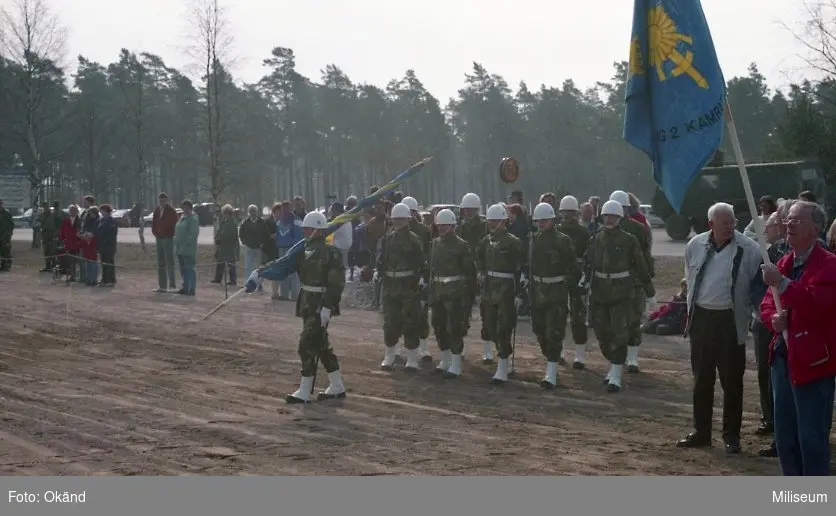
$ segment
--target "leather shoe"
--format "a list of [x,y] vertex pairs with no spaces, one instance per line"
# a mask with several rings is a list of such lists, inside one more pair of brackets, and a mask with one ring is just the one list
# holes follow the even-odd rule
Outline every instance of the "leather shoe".
[[691,432],[682,439],[677,442],[677,447],[684,448],[694,448],[711,447],[711,437],[695,432]]
[[773,425],[766,423],[761,423],[755,431],[755,435],[764,436],[771,435],[773,432]]
[[739,440],[731,440],[725,444],[725,450],[727,454],[737,454],[741,453],[742,449]]
[[769,447],[758,450],[757,455],[760,457],[769,458],[773,458],[777,457],[777,450],[775,447],[774,443]]

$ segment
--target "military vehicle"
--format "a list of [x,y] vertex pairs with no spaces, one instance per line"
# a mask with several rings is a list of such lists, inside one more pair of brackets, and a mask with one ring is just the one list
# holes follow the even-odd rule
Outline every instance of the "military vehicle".
[[[738,228],[741,232],[752,219],[737,164],[705,167],[694,180],[686,192],[681,208],[680,213],[676,213],[659,187],[657,189],[652,202],[654,211],[665,221],[665,229],[671,239],[679,241],[687,239],[692,232],[701,233],[708,229],[707,210],[713,203],[722,201],[730,204],[734,207],[738,222]],[[820,202],[825,202],[826,193],[825,174],[820,161],[813,159],[799,161],[747,164],[747,169],[756,203],[760,196],[769,195],[775,199],[782,198],[796,198],[799,193],[806,190],[811,191]]]

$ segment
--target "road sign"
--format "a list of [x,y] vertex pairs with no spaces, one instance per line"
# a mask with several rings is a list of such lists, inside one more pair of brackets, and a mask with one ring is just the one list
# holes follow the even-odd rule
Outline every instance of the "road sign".
[[29,207],[30,203],[30,183],[27,171],[20,169],[14,169],[10,170],[0,171],[0,199],[3,199],[6,209],[25,209]]

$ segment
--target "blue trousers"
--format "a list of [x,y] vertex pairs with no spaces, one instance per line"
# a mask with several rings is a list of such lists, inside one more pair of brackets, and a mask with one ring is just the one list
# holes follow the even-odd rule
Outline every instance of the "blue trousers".
[[786,358],[782,356],[775,356],[771,368],[771,377],[774,401],[774,437],[783,476],[827,476],[831,475],[830,464],[830,449],[829,440],[832,427],[835,379],[831,377],[801,385],[793,386],[790,381]]

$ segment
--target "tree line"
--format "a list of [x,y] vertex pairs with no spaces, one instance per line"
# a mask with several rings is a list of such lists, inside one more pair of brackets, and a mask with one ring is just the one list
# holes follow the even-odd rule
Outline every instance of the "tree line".
[[[541,191],[570,192],[577,196],[604,195],[619,187],[649,198],[655,188],[648,158],[621,140],[627,62],[614,62],[612,77],[583,90],[569,78],[559,86],[511,84],[475,61],[456,97],[444,101],[427,90],[413,69],[383,86],[354,81],[336,64],[326,64],[319,78],[306,77],[297,71],[294,51],[285,47],[274,47],[263,59],[264,76],[252,84],[234,80],[228,50],[231,39],[218,0],[196,0],[192,13],[195,29],[191,54],[199,70],[196,80],[165,63],[163,56],[123,49],[112,63],[99,63],[78,55],[73,66],[61,67],[62,35],[59,22],[44,0],[14,0],[12,8],[4,8],[0,54],[0,170],[22,166],[30,175],[33,202],[46,198],[66,202],[88,193],[124,208],[135,202],[153,204],[155,192],[166,191],[175,199],[264,205],[299,194],[313,207],[324,205],[326,197],[364,193],[370,185],[381,184],[424,156],[435,158],[406,188],[423,202],[457,202],[466,191],[478,192],[485,202],[504,199],[510,187],[500,182],[498,169],[501,158],[512,155],[521,163],[522,174],[516,185],[532,199]],[[728,79],[728,93],[747,162],[818,157],[825,162],[831,185],[836,153],[833,74],[818,83],[793,84],[786,92],[770,90],[754,62],[745,76]]]

